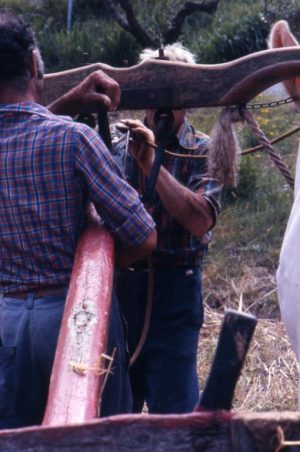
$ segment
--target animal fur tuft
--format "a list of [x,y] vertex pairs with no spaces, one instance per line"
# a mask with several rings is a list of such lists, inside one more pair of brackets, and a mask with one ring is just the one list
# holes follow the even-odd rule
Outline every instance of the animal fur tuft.
[[212,131],[211,136],[211,141],[209,153],[208,162],[210,176],[216,179],[221,183],[227,186],[236,187],[237,156],[240,152],[240,149],[233,126],[233,123],[243,121],[243,119],[237,108],[226,108],[220,113],[219,118]]

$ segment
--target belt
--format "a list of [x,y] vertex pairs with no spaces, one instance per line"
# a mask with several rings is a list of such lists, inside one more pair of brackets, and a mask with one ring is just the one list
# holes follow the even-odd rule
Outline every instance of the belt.
[[[201,259],[191,261],[187,262],[177,260],[171,261],[153,261],[152,265],[154,269],[168,269],[175,268],[188,267],[186,268],[195,267],[201,267],[201,263],[202,263]],[[146,261],[139,261],[126,268],[132,271],[141,271],[148,270],[148,262]]]
[[[64,294],[65,291],[67,291],[67,286],[45,286],[38,289],[29,289],[26,291],[20,291],[5,293],[2,292],[4,296],[23,300],[27,299],[29,293],[33,293],[34,297],[35,298],[39,298],[51,295],[57,295]],[[1,288],[0,286],[0,290],[1,292]]]

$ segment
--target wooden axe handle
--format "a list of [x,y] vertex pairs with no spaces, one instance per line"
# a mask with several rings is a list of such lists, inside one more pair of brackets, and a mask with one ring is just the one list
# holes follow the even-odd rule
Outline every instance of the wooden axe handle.
[[204,411],[227,410],[231,409],[235,388],[254,332],[257,321],[256,317],[249,314],[242,313],[232,310],[228,310],[225,314],[211,370],[208,378],[198,406],[196,407],[195,411]]

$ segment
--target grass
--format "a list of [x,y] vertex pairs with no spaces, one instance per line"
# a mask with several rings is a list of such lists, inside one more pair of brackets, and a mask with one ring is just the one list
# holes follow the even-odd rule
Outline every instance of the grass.
[[[258,323],[250,349],[240,378],[235,391],[234,410],[255,411],[273,411],[296,410],[298,379],[297,363],[288,341],[283,324],[279,320],[261,319]],[[210,365],[215,348],[223,315],[206,305],[205,323],[202,329],[198,355],[200,382],[202,389],[209,372]]]
[[[215,348],[225,308],[239,309],[256,315],[259,320],[251,347],[240,380],[236,389],[234,405],[235,409],[255,411],[269,411],[296,410],[297,404],[298,373],[296,360],[287,338],[278,307],[275,276],[281,244],[293,197],[292,192],[264,151],[241,159],[238,186],[234,194],[231,190],[223,192],[223,208],[214,231],[213,240],[204,266],[203,279],[204,303],[207,310],[199,344],[198,369],[202,388],[208,374]],[[297,125],[298,117],[292,105],[262,110],[256,113],[256,118],[268,137],[272,138]],[[277,145],[276,148],[293,174],[299,138],[299,134]],[[201,111],[192,113],[191,119],[197,127],[209,134],[217,115],[215,111]],[[238,133],[243,149],[253,146],[257,143],[244,127]]]

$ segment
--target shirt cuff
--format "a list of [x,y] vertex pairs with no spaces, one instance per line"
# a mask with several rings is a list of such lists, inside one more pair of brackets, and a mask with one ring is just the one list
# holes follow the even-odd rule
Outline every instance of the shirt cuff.
[[147,212],[142,203],[138,207],[123,224],[118,228],[114,230],[114,234],[118,237],[124,248],[124,249],[136,247],[144,241],[155,228],[155,223],[152,218],[150,214]]
[[215,226],[218,214],[219,214],[220,210],[219,204],[215,202],[209,196],[205,196],[204,194],[204,198],[208,204],[210,206],[213,217],[213,224],[211,228],[209,229],[213,229],[214,225]]

